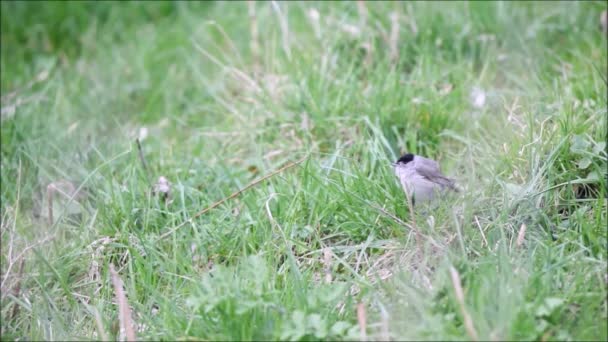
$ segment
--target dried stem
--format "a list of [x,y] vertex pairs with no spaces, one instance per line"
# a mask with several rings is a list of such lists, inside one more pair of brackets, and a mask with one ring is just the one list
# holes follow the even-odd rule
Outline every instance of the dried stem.
[[53,200],[54,186],[50,183],[47,187],[47,200],[49,225],[53,225],[54,220],[53,215]]
[[366,24],[368,15],[368,12],[365,3],[366,2],[362,0],[358,0],[357,3],[358,12],[360,20],[360,28],[363,29]]
[[35,78],[31,80],[22,87],[6,94],[4,94],[0,97],[3,102],[12,98],[19,93],[22,92],[26,91],[30,89],[36,84],[42,82],[46,80],[50,74],[52,70],[52,68],[48,70],[44,70],[38,74]]
[[357,306],[357,319],[360,330],[360,339],[361,341],[365,341],[367,340],[366,329],[366,312],[365,305],[362,303],[358,303]]
[[391,63],[395,64],[398,61],[399,57],[398,43],[400,26],[399,25],[399,14],[396,12],[391,12],[390,16],[391,28],[389,40],[389,50]]
[[523,244],[525,240],[525,236],[527,228],[526,224],[524,223],[523,223],[520,228],[518,235],[517,241],[516,242],[516,246],[519,247]]
[[250,183],[243,188],[233,193],[229,196],[218,201],[214,203],[210,206],[203,209],[197,213],[192,217],[165,233],[160,236],[157,241],[159,241],[169,236],[176,231],[188,223],[192,223],[194,219],[199,217],[209,211],[217,207],[227,201],[238,196],[247,190],[253,187],[267,179],[272,177],[282,172],[299,164],[308,158],[308,155],[300,160],[290,163],[271,173],[266,175],[263,177]]
[[[20,294],[22,276],[24,271],[25,259],[23,258],[20,262],[18,274],[17,274],[15,287],[13,291],[13,297],[18,298]],[[20,305],[16,303],[15,304],[11,313],[11,320],[14,320],[17,316],[19,312],[19,309]]]
[[136,341],[136,337],[133,323],[130,310],[125,293],[124,293],[122,280],[120,278],[118,274],[115,270],[113,265],[111,263],[109,267],[113,284],[115,290],[116,300],[118,304],[119,310],[119,316],[120,330],[121,334],[124,331],[127,341]]
[[144,155],[143,151],[139,138],[136,138],[136,142],[138,150],[138,154],[144,170],[146,174],[148,181],[150,180],[150,177],[148,165]]
[[291,52],[289,44],[289,30],[287,18],[287,13],[284,14],[276,1],[271,1],[271,5],[277,16],[282,35],[282,41],[283,49],[287,56],[288,60],[291,60]]
[[249,18],[250,22],[250,32],[251,36],[250,47],[255,67],[259,67],[260,61],[260,47],[258,35],[258,30],[256,9],[256,5],[255,1],[249,0],[248,2],[247,0]]
[[459,304],[464,321],[465,328],[471,340],[475,341],[479,340],[471,318],[469,314],[466,309],[465,305],[464,292],[462,288],[460,277],[458,271],[454,267],[450,267],[450,271],[452,283],[455,291],[456,298]]
[[485,242],[485,246],[489,249],[490,249],[489,245],[482,228],[480,224],[477,216],[475,216],[475,220],[476,222],[480,232],[483,240],[482,247]]
[[4,290],[5,283],[9,276],[12,268],[30,249],[54,239],[54,236],[48,236],[40,241],[33,244],[25,248],[17,255],[13,261],[9,263],[7,270],[2,278],[2,283],[0,284],[0,288],[1,288],[3,292]]
[[330,248],[326,246],[323,250],[324,262],[323,260],[325,272],[325,282],[327,283],[331,283],[332,281],[332,275],[331,271],[332,261],[332,252]]

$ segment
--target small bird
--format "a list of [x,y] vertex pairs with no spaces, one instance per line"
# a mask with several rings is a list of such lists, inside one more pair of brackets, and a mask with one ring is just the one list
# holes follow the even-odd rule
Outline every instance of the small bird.
[[393,165],[396,176],[398,177],[404,190],[412,200],[412,204],[430,201],[438,195],[446,190],[451,190],[458,192],[454,180],[448,178],[442,174],[436,161],[416,155],[410,153],[406,153],[397,160]]

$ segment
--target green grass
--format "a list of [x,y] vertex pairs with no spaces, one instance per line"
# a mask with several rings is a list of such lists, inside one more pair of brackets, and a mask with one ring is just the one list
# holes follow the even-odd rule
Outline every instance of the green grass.
[[[2,69],[1,204],[2,340],[90,340],[118,338],[118,312],[108,266],[114,264],[123,281],[139,340],[349,340],[361,338],[356,309],[360,302],[365,309],[368,340],[607,340],[607,82],[607,37],[598,29],[600,13],[607,5],[601,2],[495,2],[439,3],[366,2],[365,21],[355,2],[257,2],[256,7],[259,51],[253,50],[248,4],[227,2],[32,3],[2,2],[0,65]],[[464,191],[412,214],[389,164],[405,150],[437,159]],[[211,204],[284,165],[308,155],[306,161],[264,181],[180,228],[164,240],[158,238]],[[65,179],[83,190],[71,202],[56,193],[53,224],[49,224],[47,186]],[[160,175],[171,181],[171,199],[164,201],[151,190]],[[472,105],[471,94],[478,87],[487,96],[481,109]],[[391,48],[392,13],[398,13],[396,54]],[[465,301],[458,297],[450,269],[459,273]],[[141,142],[148,168],[141,163],[135,139],[147,130]],[[521,244],[517,241],[523,226],[526,230]]]

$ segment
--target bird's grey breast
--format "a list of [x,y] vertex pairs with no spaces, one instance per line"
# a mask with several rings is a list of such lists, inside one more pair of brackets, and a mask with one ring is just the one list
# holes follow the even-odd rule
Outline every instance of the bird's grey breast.
[[404,190],[421,200],[428,197],[432,197],[433,193],[440,187],[417,172],[417,171],[412,162],[407,164],[408,165],[396,167],[395,172]]

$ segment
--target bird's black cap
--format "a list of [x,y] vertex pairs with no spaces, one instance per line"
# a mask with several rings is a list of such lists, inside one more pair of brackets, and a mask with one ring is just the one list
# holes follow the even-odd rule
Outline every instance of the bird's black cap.
[[406,164],[414,160],[414,155],[410,153],[406,153],[398,159],[396,163],[401,163]]

